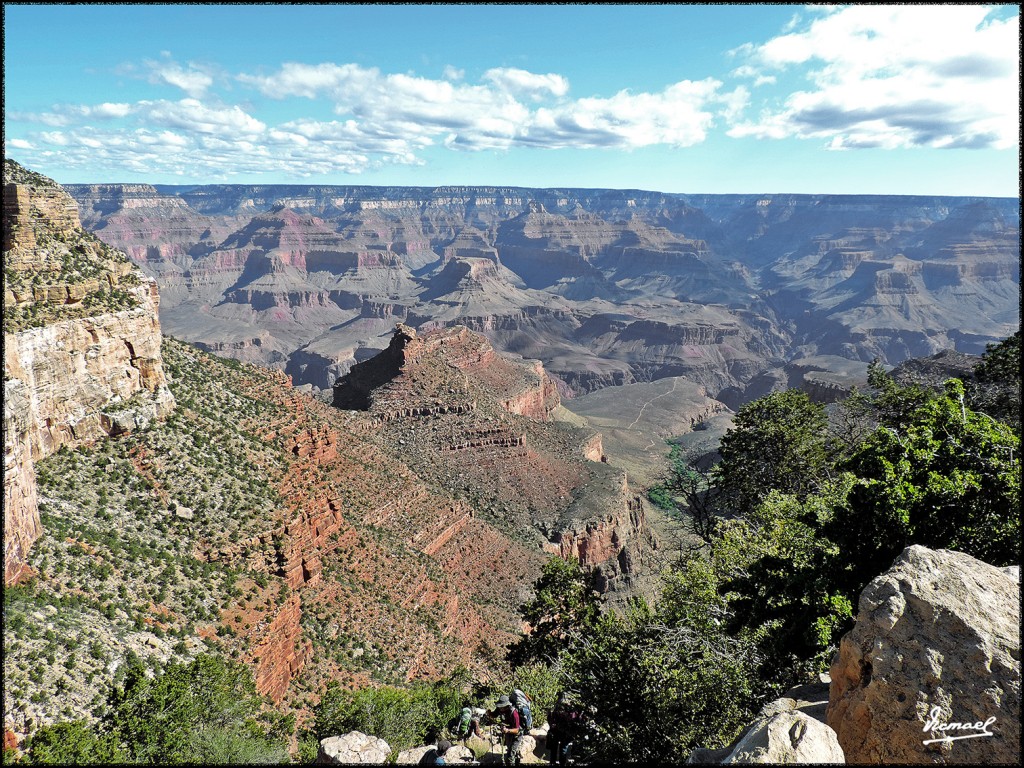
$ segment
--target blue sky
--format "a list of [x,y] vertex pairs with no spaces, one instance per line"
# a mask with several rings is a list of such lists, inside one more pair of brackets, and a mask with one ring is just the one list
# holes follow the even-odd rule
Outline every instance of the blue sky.
[[5,5],[4,78],[5,154],[61,182],[236,183],[298,183],[639,188],[688,193],[769,192],[1018,196],[1019,184],[1019,10],[1017,6],[587,5],[419,5],[403,6]]

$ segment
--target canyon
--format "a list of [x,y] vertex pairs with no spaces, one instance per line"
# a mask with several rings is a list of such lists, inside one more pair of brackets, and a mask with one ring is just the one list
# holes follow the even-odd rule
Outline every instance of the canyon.
[[168,333],[218,354],[281,368],[299,385],[328,392],[338,377],[387,346],[397,321],[420,331],[459,325],[486,335],[496,349],[541,361],[563,397],[570,398],[608,387],[684,376],[733,409],[792,380],[787,365],[832,359],[839,368],[815,368],[826,374],[877,358],[888,366],[948,349],[977,354],[1019,327],[1020,217],[1016,199],[845,195],[685,195],[632,190],[441,187],[436,188],[218,185],[190,186],[104,184],[68,186],[87,228],[126,253],[161,285],[161,320]]
[[[624,601],[642,589],[655,570],[659,544],[624,470],[605,461],[600,433],[573,421],[561,406],[560,390],[541,362],[501,352],[479,332],[460,325],[419,330],[394,322],[386,349],[356,365],[335,385],[333,406],[299,389],[284,370],[226,360],[161,334],[159,286],[122,254],[81,229],[75,202],[54,182],[8,161],[5,165],[5,379],[5,581],[11,598],[5,612],[5,725],[15,740],[61,716],[97,717],[91,702],[132,657],[163,664],[210,648],[251,664],[258,692],[305,717],[328,680],[354,686],[435,678],[463,666],[486,678],[495,661],[524,628],[517,612],[550,554],[576,557],[596,574],[595,584],[609,602]],[[39,654],[55,657],[40,673]],[[53,700],[39,692],[56,688],[63,694]],[[90,647],[88,659],[69,649]]]

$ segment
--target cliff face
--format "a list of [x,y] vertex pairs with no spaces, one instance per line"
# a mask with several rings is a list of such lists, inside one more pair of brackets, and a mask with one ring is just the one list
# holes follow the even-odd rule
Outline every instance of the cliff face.
[[[646,566],[657,543],[646,522],[642,500],[629,490],[624,471],[603,463],[600,434],[550,421],[559,403],[557,388],[538,362],[513,360],[498,354],[485,337],[458,326],[421,334],[400,323],[386,351],[356,366],[334,386],[336,407],[365,410],[379,425],[380,439],[418,471],[456,496],[474,499],[481,515],[517,530],[543,551],[574,557],[602,573],[601,584],[606,591],[628,590],[632,579]],[[455,510],[444,517],[453,528],[462,525]]]
[[17,579],[29,548],[40,532],[32,462],[48,456],[63,445],[73,447],[110,435],[131,431],[167,414],[175,405],[162,372],[157,284],[134,268],[127,259],[82,231],[75,202],[53,182],[6,160],[4,206],[5,244],[4,341],[5,412],[5,584]]
[[22,381],[8,379],[4,384],[3,426],[4,444],[4,581],[6,586],[17,581],[26,563],[29,549],[34,541],[42,534],[38,511],[35,475],[31,457],[32,431],[30,393]]

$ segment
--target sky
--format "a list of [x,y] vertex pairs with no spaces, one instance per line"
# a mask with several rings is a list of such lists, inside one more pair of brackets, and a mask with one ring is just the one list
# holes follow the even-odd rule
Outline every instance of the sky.
[[4,154],[62,183],[138,182],[159,184],[276,183],[438,186],[473,185],[637,189],[687,193],[812,193],[1019,196],[1020,10],[1017,5],[522,5],[26,5],[4,4]]

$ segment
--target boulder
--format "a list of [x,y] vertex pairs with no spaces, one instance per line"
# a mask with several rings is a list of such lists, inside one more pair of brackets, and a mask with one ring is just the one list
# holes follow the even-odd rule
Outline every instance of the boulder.
[[722,762],[726,764],[735,763],[779,764],[788,763],[819,764],[843,764],[845,759],[834,730],[796,709],[788,709],[758,720]]
[[[846,761],[835,732],[821,721],[801,710],[800,705],[813,706],[813,702],[804,701],[802,696],[798,698],[786,696],[764,706],[755,721],[745,728],[730,746],[718,749],[695,749],[688,759],[688,764],[725,764],[730,763],[747,764],[751,763],[764,764],[787,763],[810,764],[842,764]],[[813,690],[818,693],[820,686],[803,686],[793,691]]]
[[316,764],[338,765],[359,764],[383,764],[387,762],[392,752],[391,747],[382,739],[354,731],[341,736],[329,737],[321,740]]
[[433,765],[436,758],[436,747],[433,745],[427,745],[399,752],[396,758],[396,764],[405,765]]
[[904,550],[890,570],[873,580],[861,594],[855,627],[843,637],[831,671],[832,684],[826,716],[850,763],[1020,763],[1020,577],[959,552],[912,546]]

